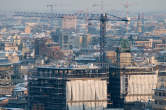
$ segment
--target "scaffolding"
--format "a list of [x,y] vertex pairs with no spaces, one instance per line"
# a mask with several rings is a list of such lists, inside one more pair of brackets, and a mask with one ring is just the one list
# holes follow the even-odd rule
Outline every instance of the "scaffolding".
[[147,66],[138,66],[140,67],[134,66],[127,66],[122,68],[117,66],[111,66],[110,69],[110,79],[109,77],[110,82],[111,94],[111,99],[113,102],[113,106],[116,107],[124,107],[125,104],[133,102],[141,102],[142,100],[146,102],[150,100],[152,100],[153,90],[154,89],[156,88],[157,82],[158,67],[154,65],[150,66],[146,65]]
[[[29,78],[28,89],[28,106],[29,110],[55,110],[55,108],[59,110],[72,110],[76,108],[77,107],[80,109],[90,108],[101,106],[102,109],[107,107],[108,96],[107,91],[108,78],[109,72],[109,68],[86,68],[66,68],[46,67],[38,67],[36,73],[35,73]],[[87,95],[91,93],[91,96]],[[89,91],[91,90],[92,92]]]

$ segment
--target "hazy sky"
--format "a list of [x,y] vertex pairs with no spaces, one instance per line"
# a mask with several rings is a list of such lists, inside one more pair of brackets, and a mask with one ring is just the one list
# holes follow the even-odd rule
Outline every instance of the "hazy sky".
[[[0,0],[0,10],[5,10],[22,11],[26,10],[29,11],[33,10],[44,11],[42,10],[46,11],[49,9],[45,6],[48,4],[55,4],[57,5],[56,8],[59,9],[73,10],[74,9],[87,9],[87,8],[91,10],[96,10],[100,8],[100,6],[96,7],[92,7],[93,4],[98,4],[102,3],[100,1],[102,0]],[[165,11],[166,9],[166,0],[128,0],[129,4],[130,4],[129,9],[129,10],[136,11],[140,11],[144,12],[151,11]],[[104,2],[105,9],[111,9],[120,10],[124,10],[123,4],[127,1],[125,0],[103,0]]]

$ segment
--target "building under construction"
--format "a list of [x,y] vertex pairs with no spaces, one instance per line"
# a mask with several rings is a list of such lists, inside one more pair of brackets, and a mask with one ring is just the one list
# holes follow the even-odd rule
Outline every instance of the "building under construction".
[[112,73],[110,77],[111,89],[111,94],[114,108],[115,107],[123,107],[124,103],[125,104],[136,102],[147,102],[152,100],[152,96],[154,93],[153,89],[155,89],[157,84],[157,74],[158,70],[157,70],[156,66],[152,66],[140,67],[133,66],[129,67],[121,68],[115,67],[111,67],[111,73]]
[[84,66],[70,67],[56,68],[58,67],[38,67],[37,69],[37,73],[33,74],[29,79],[28,92],[28,105],[29,110],[56,110],[54,109],[61,110],[102,110],[107,107],[108,103],[107,100],[108,102],[107,86],[109,69],[103,68],[97,67],[99,66],[90,65],[87,67]]
[[[154,89],[156,88],[157,84],[158,70],[158,66],[154,64],[148,63],[146,61],[144,57],[143,60],[143,61],[139,59],[139,61],[137,61],[137,57],[135,58],[130,56],[133,56],[129,49],[125,48],[118,48],[116,54],[116,64],[110,66],[110,73],[109,80],[110,84],[108,88],[112,88],[110,90],[112,103],[113,107],[124,107],[125,105],[129,105],[134,104],[139,102],[139,103],[152,101],[152,97],[154,93]],[[127,110],[130,110],[128,107]],[[142,55],[141,59],[143,57]]]
[[164,63],[160,63],[158,67],[159,67],[158,79],[157,86],[157,88],[153,91],[155,92],[153,96],[154,102],[152,105],[152,109],[155,110],[166,110],[166,104],[165,106],[166,102],[166,64]]

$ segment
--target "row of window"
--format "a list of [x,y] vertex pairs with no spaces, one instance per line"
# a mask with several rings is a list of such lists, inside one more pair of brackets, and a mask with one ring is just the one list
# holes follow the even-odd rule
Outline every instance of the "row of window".
[[162,96],[166,97],[166,93],[162,92],[155,92],[155,96]]
[[164,101],[155,101],[155,104],[164,105],[166,105],[166,102]]

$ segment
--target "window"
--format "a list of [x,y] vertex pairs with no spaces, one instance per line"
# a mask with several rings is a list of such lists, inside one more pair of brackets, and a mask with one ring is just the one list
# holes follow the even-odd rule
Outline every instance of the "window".
[[155,101],[155,104],[157,104],[157,101]]

